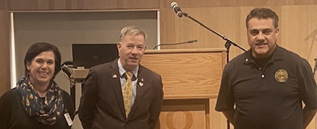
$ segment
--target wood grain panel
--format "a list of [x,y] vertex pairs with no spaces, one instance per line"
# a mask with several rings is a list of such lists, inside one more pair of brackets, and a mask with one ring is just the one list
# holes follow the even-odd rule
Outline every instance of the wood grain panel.
[[66,0],[49,0],[49,9],[68,9],[67,6],[68,1],[69,3],[69,0],[64,1]]
[[188,0],[176,0],[178,1],[172,0],[162,0],[161,8],[171,8],[170,4],[174,1],[178,3],[178,5],[182,8],[191,8],[196,7],[194,8],[201,7],[230,7],[249,6],[272,6],[291,5],[305,5],[316,4],[316,1],[314,0],[194,0],[196,1]]
[[118,1],[118,8],[135,8],[150,9],[159,9],[159,5],[160,1],[158,0],[139,0],[135,1],[127,0],[122,0]]
[[0,89],[0,96],[6,91],[10,89],[10,55],[9,30],[9,16],[7,10],[8,9],[4,6],[3,10],[0,10],[0,52],[1,50],[0,59],[1,60],[0,67]]
[[[151,1],[145,0],[130,1],[128,0],[71,0],[66,0],[68,1],[60,0],[6,0],[9,1],[9,10],[42,9],[117,9],[124,8],[133,9],[137,8],[148,9],[171,8],[170,3],[176,0],[149,0]],[[317,1],[313,0],[284,0],[280,1],[276,0],[268,0],[264,1],[262,0],[221,0],[223,1],[215,0],[202,0],[194,1],[182,0],[178,0],[177,2],[181,8],[204,7],[227,7],[250,6],[270,6],[293,5],[306,5],[317,4]]]
[[49,0],[38,0],[37,3],[38,7],[37,5],[37,9],[44,9],[42,10],[54,9],[49,7],[54,7],[54,0],[53,1]]
[[[164,100],[162,110],[160,116],[159,121],[157,124],[155,129],[180,129],[184,128],[189,129],[227,129],[227,121],[223,114],[214,110],[213,110],[215,106],[216,103],[216,99],[192,99],[188,100]],[[230,123],[230,127],[233,128],[233,127]]]
[[5,6],[7,6],[7,1],[6,0],[2,0],[1,2],[0,0],[0,10],[5,10]]
[[219,88],[223,65],[224,49],[218,49],[218,51],[210,50],[205,51],[192,49],[194,50],[185,50],[178,52],[174,50],[172,51],[157,50],[151,51],[147,51],[142,60],[141,64],[160,74],[162,77],[164,88],[164,98],[169,99],[200,98],[214,98],[217,96]]
[[282,7],[281,18],[281,31],[283,32],[280,36],[282,40],[282,46],[298,54],[302,57],[308,60],[308,61],[313,68],[315,63],[314,59],[317,55],[317,16],[316,18],[317,12],[317,5],[298,5],[296,6],[284,6]]
[[210,114],[209,113],[205,111],[209,111],[205,108],[207,107],[208,109],[208,100],[164,100],[163,105],[160,116],[159,121],[160,124],[155,128],[158,129],[207,129],[207,121],[206,114]]
[[[114,9],[118,8],[118,2],[121,2],[117,0],[92,0],[91,3],[89,0],[88,3],[90,3],[90,6],[85,8],[89,9]],[[131,7],[133,7],[132,5]]]
[[38,9],[38,5],[37,0],[7,0],[8,2],[9,10],[13,10],[28,9]]
[[106,9],[159,9],[159,2],[161,1],[153,0],[139,0],[135,1],[127,0],[118,0],[120,1],[114,0],[66,0],[68,1],[62,0],[26,0],[28,1],[22,0],[10,0],[9,5],[9,9],[12,10],[59,10],[59,9],[63,10],[68,9],[66,10],[72,9],[76,9],[80,10],[85,9],[89,10]]
[[119,1],[113,0],[93,0],[89,1],[85,0],[77,0],[77,6],[72,6],[72,9],[89,9],[87,10],[94,9],[113,9],[117,8],[117,2]]

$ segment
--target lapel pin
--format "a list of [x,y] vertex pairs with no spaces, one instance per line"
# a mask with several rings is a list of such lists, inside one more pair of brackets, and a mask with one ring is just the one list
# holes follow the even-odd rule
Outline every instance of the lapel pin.
[[143,85],[143,82],[139,82],[139,84],[142,88]]
[[115,79],[117,78],[117,75],[115,74],[113,74],[112,78]]
[[143,84],[144,79],[142,77],[139,83],[139,84],[142,88]]

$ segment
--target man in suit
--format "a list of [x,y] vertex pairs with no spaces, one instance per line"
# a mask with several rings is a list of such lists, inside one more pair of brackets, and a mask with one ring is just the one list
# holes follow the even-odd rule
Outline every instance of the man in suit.
[[[163,88],[162,80],[160,75],[139,64],[146,48],[145,42],[147,37],[145,32],[141,29],[135,26],[128,26],[121,29],[120,42],[116,43],[119,53],[119,58],[112,62],[99,65],[91,68],[89,73],[84,82],[85,87],[80,101],[79,112],[79,117],[84,129],[153,129],[160,113],[163,100]],[[125,87],[130,83],[132,84],[130,88]],[[129,89],[133,92],[131,94],[127,94]]]

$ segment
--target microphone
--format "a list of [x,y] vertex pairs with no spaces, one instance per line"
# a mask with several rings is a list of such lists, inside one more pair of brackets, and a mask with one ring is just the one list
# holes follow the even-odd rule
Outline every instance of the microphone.
[[179,16],[177,17],[182,17],[183,13],[180,8],[179,8],[177,3],[176,2],[172,2],[171,5],[171,7],[174,9],[175,13]]
[[152,49],[155,50],[158,46],[169,45],[177,45],[189,43],[193,43],[199,41],[197,40],[191,40],[189,41],[182,42],[178,43],[168,44],[161,44],[157,45]]

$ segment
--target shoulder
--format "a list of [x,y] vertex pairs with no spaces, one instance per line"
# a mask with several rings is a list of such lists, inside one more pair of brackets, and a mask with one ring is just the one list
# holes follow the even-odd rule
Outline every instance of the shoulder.
[[16,88],[12,88],[14,89],[11,89],[7,91],[0,97],[0,101],[7,100],[8,100],[15,97],[15,96],[19,96],[18,95],[16,91]]
[[278,54],[279,53],[283,54],[282,56],[283,60],[285,60],[287,62],[291,63],[293,62],[294,64],[303,65],[309,65],[309,64],[306,59],[303,58],[299,55],[293,52],[282,47],[277,47]]
[[114,70],[118,69],[118,67],[117,60],[113,60],[115,61],[110,62],[97,65],[90,68],[89,72],[90,74],[94,73],[95,74],[102,73],[106,73],[111,71]]
[[279,52],[283,53],[284,58],[291,58],[300,59],[304,59],[297,54],[289,50],[279,46],[277,47],[277,51],[281,51]]
[[72,103],[72,100],[68,92],[65,91],[61,89],[62,93],[61,92],[62,98],[65,102],[66,103]]
[[9,104],[10,105],[14,104],[14,102],[20,102],[20,100],[18,99],[20,99],[18,94],[16,88],[12,88],[14,89],[11,89],[5,92],[0,98],[0,109],[3,110],[5,108],[10,108]]
[[247,51],[233,58],[225,65],[225,69],[227,69],[235,67],[239,67],[245,63],[248,59],[249,57],[246,55],[250,54],[250,51]]
[[62,89],[61,88],[62,94],[62,96],[65,97],[70,97],[69,93]]
[[[158,94],[163,93],[161,92],[156,92],[158,91],[162,91],[163,87],[163,84],[161,75],[153,71],[152,70],[141,65],[140,65],[139,69],[139,73],[138,77],[140,82],[142,82],[144,81],[145,86],[146,85],[151,85],[152,88],[154,92]],[[161,95],[157,96],[159,97]]]
[[91,67],[91,69],[98,69],[96,70],[102,69],[109,68],[107,67],[111,66],[112,62],[108,63],[101,64]]
[[61,96],[65,104],[71,104],[71,106],[73,102],[68,92],[65,91],[61,89],[62,93],[61,92]]
[[144,66],[140,65],[140,72],[141,72],[147,75],[152,77],[161,78],[161,75]]
[[118,64],[117,61],[118,63],[118,59],[114,60],[113,61],[101,64],[91,67],[91,69],[102,69],[109,68],[115,66],[119,65]]
[[251,53],[248,51],[247,51],[243,53],[238,55],[238,56],[235,57],[231,60],[228,62],[231,63],[244,62],[246,58],[247,60],[248,56],[246,55]]

